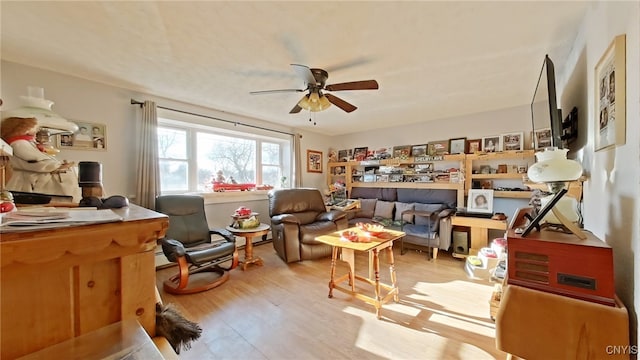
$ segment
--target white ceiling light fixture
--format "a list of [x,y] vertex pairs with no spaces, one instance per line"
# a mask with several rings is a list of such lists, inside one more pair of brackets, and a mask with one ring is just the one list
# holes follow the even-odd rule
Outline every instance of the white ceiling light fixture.
[[44,88],[29,86],[27,89],[27,96],[20,96],[23,105],[19,108],[5,112],[4,117],[36,118],[40,127],[50,129],[52,135],[64,133],[75,133],[78,129],[78,125],[63,118],[50,109],[55,102],[44,99]]

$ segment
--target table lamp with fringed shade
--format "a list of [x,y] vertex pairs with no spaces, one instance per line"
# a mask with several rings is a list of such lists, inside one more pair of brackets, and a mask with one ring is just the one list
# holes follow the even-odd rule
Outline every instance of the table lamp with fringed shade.
[[558,205],[567,191],[568,184],[572,181],[578,180],[581,176],[583,170],[581,165],[576,161],[565,158],[569,149],[548,148],[535,154],[537,162],[529,168],[527,175],[532,182],[541,183],[546,183],[549,189],[554,195],[544,201],[545,204],[536,218],[532,220],[522,234],[522,236],[526,236],[534,227],[540,229],[539,223],[550,210],[560,224],[580,238],[585,239],[586,237],[578,226],[571,219],[567,218],[561,209],[572,208],[566,205],[562,206]]

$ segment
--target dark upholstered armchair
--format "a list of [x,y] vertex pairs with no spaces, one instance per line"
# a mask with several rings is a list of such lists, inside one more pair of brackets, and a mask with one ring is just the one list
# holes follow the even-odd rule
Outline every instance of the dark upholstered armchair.
[[[229,277],[228,271],[238,266],[238,253],[235,242],[235,237],[225,229],[209,229],[204,210],[204,201],[201,196],[189,195],[164,195],[156,198],[156,210],[169,216],[169,227],[165,237],[160,240],[164,254],[169,261],[178,263],[179,273],[166,280],[163,287],[166,292],[177,294],[188,294],[207,290],[223,284]],[[214,233],[221,235],[224,239],[220,241],[212,242],[211,237]],[[226,267],[222,267],[221,264],[227,262],[231,263]]]
[[269,212],[271,221],[273,245],[278,255],[287,263],[331,256],[331,246],[317,242],[315,238],[320,235],[347,228],[348,224],[345,212],[337,210],[326,211],[323,197],[318,189],[282,189],[269,191]]

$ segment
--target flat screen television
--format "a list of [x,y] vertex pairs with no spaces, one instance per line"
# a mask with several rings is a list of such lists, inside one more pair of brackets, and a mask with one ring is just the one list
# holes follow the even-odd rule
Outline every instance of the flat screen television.
[[542,67],[531,105],[534,149],[543,149],[547,147],[563,147],[562,138],[562,116],[561,111],[557,106],[554,65],[548,55],[545,55],[544,61]]

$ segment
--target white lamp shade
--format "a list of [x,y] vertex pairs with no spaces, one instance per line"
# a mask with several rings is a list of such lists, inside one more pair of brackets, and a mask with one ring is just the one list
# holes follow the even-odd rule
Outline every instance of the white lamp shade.
[[[22,107],[12,110],[4,112],[3,117],[36,118],[40,127],[51,129],[53,134],[62,132],[73,133],[78,130],[78,126],[74,123],[67,120],[52,111],[51,109],[53,102],[40,97],[35,97],[31,95],[37,94],[42,95],[44,91],[40,88],[29,87],[28,92],[30,96],[21,96],[23,103]],[[57,132],[54,130],[60,130]]]
[[564,149],[550,148],[535,154],[537,162],[529,168],[527,174],[530,180],[537,183],[543,183],[566,182],[577,180],[582,174],[582,166],[576,161],[565,158],[569,149]]

